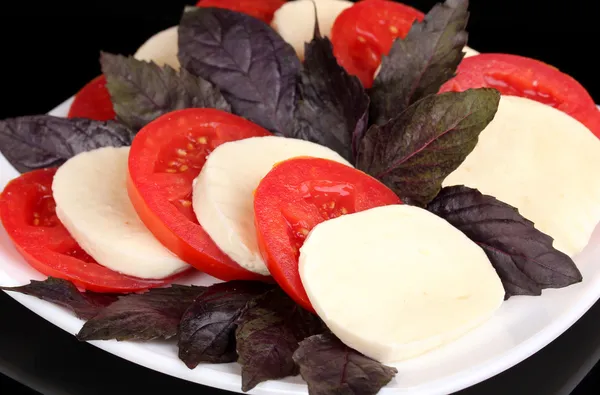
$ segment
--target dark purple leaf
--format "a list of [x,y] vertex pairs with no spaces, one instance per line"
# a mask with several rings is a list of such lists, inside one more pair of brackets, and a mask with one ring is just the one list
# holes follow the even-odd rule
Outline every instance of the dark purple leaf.
[[394,191],[406,203],[425,207],[440,191],[443,180],[461,164],[477,143],[479,135],[495,116],[501,95],[493,88],[468,89],[462,93],[452,92],[428,96],[413,104],[392,120],[381,126],[373,125],[367,132],[361,144],[356,167],[380,180]]
[[80,118],[70,119],[46,115],[37,115],[5,119],[0,121],[0,149],[9,162],[21,173],[38,169],[59,166],[72,157],[80,153],[107,146],[117,147],[130,145],[134,136],[133,132],[125,126],[115,121],[107,121],[103,122]]
[[106,86],[109,91],[118,120],[136,131],[160,116],[176,110],[188,108],[214,108],[230,112],[231,108],[221,93],[213,84],[182,69],[178,72],[168,65],[161,67],[152,62],[141,61],[134,58],[102,52],[101,57],[102,70],[107,80]]
[[178,57],[183,68],[211,82],[217,86],[231,105],[234,113],[250,120],[277,134],[288,134],[291,128],[296,96],[296,86],[300,64],[293,48],[282,39],[270,26],[255,18],[241,13],[219,8],[196,8],[184,13],[180,22],[178,31],[179,49]]
[[179,326],[179,358],[191,369],[195,368],[200,362],[221,363],[233,362],[237,360],[235,340],[236,321],[245,309],[249,301],[269,290],[271,286],[265,283],[249,281],[230,281],[210,286],[184,313]]
[[540,295],[542,290],[548,288],[562,288],[582,281],[582,275],[571,258],[553,247],[553,239],[535,228],[533,223],[520,215],[517,208],[502,202],[491,196],[481,194],[478,190],[462,186],[452,186],[442,189],[441,193],[426,207],[429,211],[443,218],[461,231],[484,250],[502,280],[506,293],[506,298],[515,295]]
[[118,297],[116,295],[91,292],[81,292],[69,281],[57,278],[50,277],[43,281],[30,280],[30,284],[16,287],[0,287],[3,291],[16,292],[33,296],[48,302],[56,304],[69,309],[74,312],[76,316],[82,319],[87,320],[98,314],[102,309],[116,301]]
[[373,122],[380,125],[385,123],[403,111],[411,104],[428,95],[437,93],[443,84],[454,76],[457,68],[464,56],[463,49],[467,42],[468,35],[465,30],[469,16],[468,7],[468,0],[446,0],[443,4],[438,3],[429,11],[422,22],[414,24],[406,37],[395,41],[388,55],[383,57],[380,71],[369,93],[372,101],[371,110],[371,118]]
[[299,306],[280,289],[276,288],[256,298],[250,302],[247,308],[241,315],[237,321],[236,337],[238,361],[242,366],[242,391],[247,392],[263,381],[297,375],[298,369],[292,358],[293,353],[298,347],[298,343],[308,337],[325,331],[326,327],[318,317]]
[[168,288],[156,288],[141,294],[131,294],[120,297],[118,301],[109,306],[93,318],[86,322],[76,337],[82,341],[115,339],[120,341],[125,340],[147,341],[157,339],[168,339],[176,335],[179,322],[184,312],[206,288],[197,286],[172,285]]
[[397,373],[397,369],[382,364],[361,354],[345,345],[331,333],[314,335],[300,342],[300,346],[294,354],[293,359],[298,364],[301,375],[308,385],[309,395],[373,395],[378,393],[380,389],[389,383]]
[[295,113],[295,119],[293,133],[289,136],[318,143],[332,149],[350,162],[354,159],[361,139],[366,131],[368,120],[369,98],[358,78],[350,75],[338,63],[333,54],[332,45],[329,39],[317,36],[306,46],[304,68],[301,74],[300,96]]

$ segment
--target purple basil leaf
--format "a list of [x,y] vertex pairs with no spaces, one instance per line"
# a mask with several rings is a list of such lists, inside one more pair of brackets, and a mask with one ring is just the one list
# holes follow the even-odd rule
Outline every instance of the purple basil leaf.
[[477,143],[479,134],[493,119],[497,110],[500,97],[498,90],[485,88],[467,90],[461,93],[453,92],[427,96],[413,104],[392,120],[381,126],[373,125],[367,132],[361,144],[356,167],[380,180],[394,191],[406,203],[420,206],[424,206],[434,198],[441,189],[442,181],[461,164]]
[[293,137],[318,143],[332,149],[349,161],[353,161],[356,155],[359,144],[366,131],[368,120],[369,98],[358,78],[350,75],[338,63],[333,54],[332,44],[328,38],[323,38],[317,33],[314,39],[306,45],[304,67],[301,73],[300,96],[295,113],[294,129],[289,137]]
[[157,339],[168,339],[176,335],[180,319],[184,312],[196,298],[204,292],[206,287],[173,285],[168,288],[155,288],[141,294],[131,294],[120,297],[118,301],[110,305],[93,318],[86,322],[76,337],[82,341],[115,339],[120,341],[125,340],[147,341]]
[[236,321],[246,307],[249,301],[269,290],[271,286],[265,283],[250,281],[229,281],[210,286],[184,313],[179,326],[179,358],[191,369],[195,368],[200,362],[221,363],[234,362],[237,358],[236,354],[235,337]]
[[382,364],[361,354],[345,345],[331,333],[326,333],[310,337],[301,342],[299,347],[292,357],[299,367],[301,375],[308,385],[309,395],[375,395],[397,375],[397,369]]
[[300,64],[293,48],[282,39],[270,26],[255,18],[241,13],[219,8],[196,8],[184,13],[180,22],[178,31],[179,49],[178,57],[183,68],[211,82],[217,86],[231,105],[234,113],[250,120],[277,134],[288,134],[291,128],[296,96],[296,86]]
[[134,58],[102,52],[101,57],[102,70],[107,80],[107,88],[110,94],[114,109],[117,115],[117,119],[132,129],[137,131],[160,116],[173,111],[188,108],[214,108],[230,112],[231,108],[221,93],[213,84],[182,69],[178,72],[168,65],[161,67],[152,62],[141,61]]
[[116,301],[118,297],[116,295],[91,292],[80,292],[75,285],[68,281],[63,279],[49,277],[43,281],[30,280],[30,284],[16,287],[0,287],[3,291],[17,292],[36,297],[45,301],[53,303],[69,309],[74,312],[77,317],[86,320],[90,319],[99,313],[102,309]]
[[428,95],[437,93],[444,83],[455,76],[456,69],[464,56],[463,49],[467,42],[468,35],[465,30],[469,16],[468,7],[468,0],[446,0],[444,4],[438,3],[429,11],[422,22],[414,24],[406,37],[395,41],[388,55],[383,57],[380,70],[369,93],[372,101],[371,110],[371,118],[373,122],[380,125],[385,123],[407,108],[411,104]]
[[130,145],[134,136],[133,132],[125,126],[115,121],[98,121],[80,118],[69,119],[47,115],[34,115],[0,120],[0,149],[9,162],[21,173],[43,168],[59,166],[69,159],[77,154],[98,148],[109,146],[117,147]]
[[256,298],[250,302],[247,308],[241,315],[237,321],[236,337],[238,361],[242,366],[242,391],[247,392],[263,381],[298,375],[298,369],[292,358],[293,353],[298,347],[298,343],[307,337],[324,332],[326,328],[323,322],[315,315],[305,310],[288,297],[279,287]]
[[443,218],[461,231],[484,250],[502,280],[506,293],[506,298],[515,295],[540,295],[542,290],[548,288],[562,288],[582,281],[582,275],[571,258],[553,247],[553,238],[536,229],[533,223],[519,214],[518,209],[491,196],[484,195],[477,190],[463,186],[445,187],[427,207],[429,211]]

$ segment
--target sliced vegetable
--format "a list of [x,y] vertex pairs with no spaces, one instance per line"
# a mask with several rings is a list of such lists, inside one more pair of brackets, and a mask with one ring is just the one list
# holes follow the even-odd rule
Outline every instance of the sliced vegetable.
[[180,65],[177,54],[178,52],[178,26],[172,26],[153,35],[139,47],[133,56],[136,59],[148,62],[153,62],[161,67],[168,65],[178,72],[180,69]]
[[183,68],[178,72],[169,66],[160,67],[154,63],[137,60],[132,57],[111,54],[103,52],[101,56],[102,70],[108,81],[107,87],[110,92],[118,120],[127,125],[133,130],[137,131],[147,124],[160,116],[175,110],[190,108],[215,108],[226,111],[230,111],[231,107],[216,87],[209,82],[199,77],[193,76]]
[[300,63],[293,48],[282,39],[273,29],[262,22],[249,16],[223,9],[213,8],[200,8],[184,13],[179,26],[179,59],[182,66],[193,74],[212,82],[223,94],[232,107],[233,112],[275,133],[283,134],[292,127],[293,112],[296,99],[296,82],[300,68]]
[[86,119],[69,119],[47,115],[34,115],[0,120],[0,149],[7,160],[20,172],[24,172],[61,165],[68,159],[82,152],[102,147],[111,146],[117,147],[130,145],[135,134],[122,124],[112,121],[103,122]]
[[126,340],[135,341],[148,341],[156,339],[168,339],[177,335],[179,323],[183,314],[190,305],[205,291],[206,287],[173,285],[171,287],[152,289],[142,294],[133,294],[120,297],[118,301],[105,308],[97,315],[86,322],[76,336],[81,341],[116,339],[120,341]]
[[358,2],[353,6],[343,11],[336,19],[332,29],[331,36],[334,48],[334,53],[340,65],[344,67],[349,74],[357,76],[366,88],[370,88],[376,71],[381,61],[381,57],[388,54],[396,38],[404,38],[408,33],[414,21],[422,21],[424,17],[423,13],[409,6],[398,2],[387,0],[363,0]]
[[116,116],[110,96],[106,86],[107,81],[105,75],[100,75],[89,82],[76,94],[68,113],[68,118],[85,118],[100,121],[114,120]]
[[274,12],[287,2],[283,0],[201,0],[195,5],[198,7],[213,7],[227,9],[238,12],[243,13],[258,19],[268,24],[272,22]]
[[124,293],[144,290],[170,283],[174,278],[159,280],[143,280],[123,275],[99,265],[77,244],[57,218],[55,211],[55,203],[51,193],[52,181],[57,169],[53,168],[29,172],[11,181],[5,188],[0,197],[0,218],[5,229],[18,251],[33,268],[48,276],[69,280],[80,288],[97,292],[105,292]]
[[458,68],[456,77],[447,82],[441,87],[440,92],[461,91],[472,88],[487,87],[494,88],[504,95],[510,95],[523,97],[540,102],[558,109],[572,116],[584,124],[596,135],[600,137],[600,118],[594,101],[584,87],[572,77],[547,64],[531,58],[508,54],[486,53],[464,59]]
[[370,176],[350,167],[330,160],[304,157],[287,160],[278,164],[263,178],[255,192],[254,203],[255,219],[258,241],[264,259],[272,276],[290,297],[307,310],[314,311],[302,284],[298,271],[299,249],[312,228],[323,221],[349,213],[361,211],[380,206],[401,203],[400,199],[388,188]]
[[222,280],[245,279],[264,279],[264,277],[252,273],[239,266],[219,249],[198,223],[192,208],[192,182],[204,165],[207,155],[222,143],[257,136],[268,136],[268,132],[259,126],[237,116],[215,109],[186,109],[173,112],[162,116],[150,123],[139,132],[132,144],[129,157],[128,193],[137,213],[146,226],[162,244],[185,261],[206,273]]

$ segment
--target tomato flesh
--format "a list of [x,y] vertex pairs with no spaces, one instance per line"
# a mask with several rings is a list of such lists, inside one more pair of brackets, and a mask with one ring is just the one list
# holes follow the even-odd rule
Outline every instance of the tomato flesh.
[[413,23],[424,19],[423,13],[409,6],[397,2],[386,0],[362,0],[342,12],[336,19],[332,29],[331,36],[335,56],[339,63],[349,74],[357,76],[366,88],[371,88],[373,81],[374,75],[381,62],[382,55],[388,55],[395,38],[405,38]]
[[101,121],[114,120],[116,116],[110,96],[109,92],[106,86],[107,81],[104,75],[100,75],[88,83],[76,94],[68,114],[68,118],[84,118]]
[[458,68],[456,77],[448,81],[441,87],[440,92],[457,91],[462,91],[472,88],[488,87],[497,89],[501,94],[524,97],[551,106],[568,114],[581,122],[591,130],[595,135],[600,137],[600,132],[597,109],[594,101],[585,88],[578,82],[570,76],[547,64],[537,60],[516,55],[487,53],[465,58],[461,63]]
[[272,169],[262,180],[256,190],[254,200],[255,222],[260,250],[272,276],[278,283],[296,302],[309,311],[314,311],[302,284],[298,270],[299,251],[310,231],[320,223],[349,213],[353,213],[381,206],[402,203],[397,195],[383,184],[365,173],[348,166],[325,159],[302,157],[282,162]]
[[283,0],[201,0],[195,5],[198,7],[209,7],[222,8],[246,14],[261,20],[267,24],[271,23],[274,13],[286,2]]
[[118,273],[100,265],[80,247],[59,220],[55,212],[56,205],[52,196],[52,181],[57,168],[32,171],[22,175],[8,184],[0,197],[0,218],[7,233],[15,245],[18,251],[32,267],[45,275],[69,280],[79,288],[99,292],[123,293],[134,292],[165,285],[171,282],[181,274],[166,279],[156,280],[140,279]]
[[220,110],[204,108],[196,108],[175,111],[161,116],[146,126],[136,135],[130,149],[129,160],[128,193],[136,212],[147,227],[161,243],[187,263],[212,276],[225,281],[234,280],[265,280],[269,278],[248,271],[237,264],[219,249],[198,222],[192,206],[192,182],[199,174],[209,153],[222,143],[253,137],[271,135],[268,131],[257,125],[240,117]]

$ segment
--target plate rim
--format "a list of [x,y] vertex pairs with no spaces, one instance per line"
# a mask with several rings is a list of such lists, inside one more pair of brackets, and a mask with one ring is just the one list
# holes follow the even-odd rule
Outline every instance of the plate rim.
[[[474,366],[466,372],[462,370],[431,382],[426,385],[411,389],[384,387],[378,394],[399,394],[403,393],[435,395],[443,395],[456,392],[478,384],[511,368],[541,350],[565,332],[591,308],[600,298],[600,287],[592,287],[580,297],[575,307],[566,311],[559,320],[554,321],[514,347],[507,349],[496,356]],[[156,353],[141,343],[110,341],[87,341],[92,345],[125,360],[155,371],[164,374],[198,384],[242,394],[239,374],[210,369],[211,364],[199,365],[196,369],[190,370],[176,358],[169,358],[179,361],[181,365],[162,363],[162,358],[156,358]],[[37,315],[73,336],[77,333],[84,322],[65,309],[51,303],[40,300],[32,296],[5,291],[6,294]],[[291,383],[277,380],[262,383],[247,393],[263,395],[307,393],[307,386],[303,383]],[[74,98],[72,96],[47,113],[50,115],[65,116]],[[0,272],[10,279],[12,277],[0,267]]]

